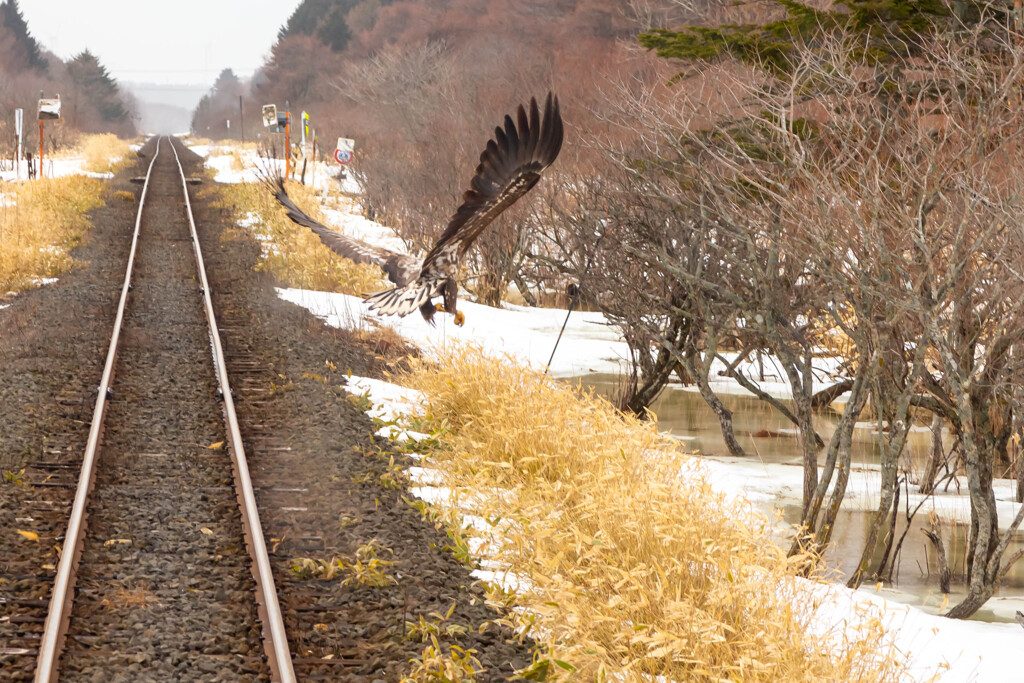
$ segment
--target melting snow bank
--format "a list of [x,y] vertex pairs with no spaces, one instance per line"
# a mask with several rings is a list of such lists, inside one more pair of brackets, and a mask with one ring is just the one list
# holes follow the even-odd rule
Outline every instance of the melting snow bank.
[[[187,148],[205,159],[205,166],[215,172],[215,181],[223,183],[259,183],[258,166],[264,165],[255,146],[241,146],[206,144],[187,144]],[[346,170],[344,177],[340,177],[342,170],[337,164],[318,162],[309,163],[306,172],[307,184],[319,190],[326,190],[329,186],[348,194],[361,194],[362,188],[354,172]],[[284,160],[271,160],[270,165],[284,176]]]
[[[106,179],[115,177],[112,173],[100,173],[86,172],[84,169],[86,161],[84,157],[72,157],[52,159],[48,157],[44,159],[44,176],[48,178],[61,177],[71,175],[83,175],[95,178]],[[12,170],[0,171],[0,180],[5,182],[28,181],[27,162],[21,160],[18,171]]]
[[[749,500],[770,501],[779,504],[802,504],[802,463],[797,460],[786,463],[767,463],[751,458],[738,458],[726,456],[703,459],[709,479],[716,488],[723,491],[741,491]],[[875,511],[880,501],[881,474],[879,464],[854,464],[851,469],[847,490],[842,503],[842,509],[854,511]],[[921,511],[925,514],[932,510],[945,521],[963,524],[970,524],[970,498],[952,487],[948,492],[942,490],[928,497],[912,491],[905,494],[912,508],[924,502]],[[993,485],[995,490],[1000,529],[1006,531],[1022,506],[1015,501],[1014,482],[1007,479],[995,479]]]
[[945,682],[973,681],[984,682],[1005,682],[1021,680],[1019,654],[1024,633],[1018,624],[997,624],[974,621],[955,620],[926,613],[914,607],[892,603],[879,596],[863,590],[853,591],[841,586],[830,586],[825,598],[826,606],[821,613],[833,616],[832,628],[859,623],[866,608],[875,607],[880,613],[886,632],[892,636],[895,645],[909,657],[911,680],[928,681],[938,671],[939,680]]
[[[437,315],[437,327],[431,327],[417,313],[401,318],[380,315],[367,309],[360,298],[348,295],[296,289],[277,289],[280,298],[306,308],[332,326],[353,329],[375,326],[390,327],[429,354],[443,352],[447,343],[473,344],[486,348],[490,353],[510,355],[541,370],[548,362],[566,315],[564,310],[528,308],[508,305],[500,309],[462,300],[457,304],[467,319],[461,328],[454,325],[450,315]],[[555,376],[568,377],[596,373],[618,374],[625,371],[628,347],[600,313],[572,312],[549,371]]]
[[[477,345],[494,354],[507,354],[538,369],[544,368],[555,351],[549,372],[556,377],[575,377],[591,374],[628,375],[629,348],[619,333],[601,313],[575,311],[570,314],[562,338],[558,341],[559,332],[566,321],[567,311],[561,309],[535,308],[505,304],[500,309],[460,299],[457,305],[467,318],[462,328],[453,325],[450,315],[435,316],[437,327],[431,327],[416,313],[400,318],[380,315],[368,309],[359,297],[334,293],[279,287],[278,294],[282,299],[304,307],[334,327],[356,329],[378,326],[389,327],[428,353],[442,351],[449,341]],[[344,227],[346,233],[380,246],[399,251],[393,237],[383,232],[380,225],[359,217],[329,210],[330,222],[337,227]],[[839,364],[837,359],[824,358],[818,360],[818,380],[822,388],[834,383]],[[788,398],[792,396],[789,382],[768,374],[761,386],[767,392],[780,398]],[[716,392],[752,395],[731,378],[719,377],[711,383]],[[748,361],[739,367],[755,377],[754,361]],[[718,369],[724,370],[725,365],[715,360],[712,369],[712,375]],[[376,226],[375,231],[369,231],[366,226]]]
[[[567,311],[561,309],[535,308],[506,304],[496,308],[460,299],[457,305],[467,318],[462,328],[453,325],[451,316],[436,315],[437,327],[431,327],[416,313],[400,318],[380,315],[368,309],[359,297],[327,292],[278,288],[278,294],[282,299],[304,307],[334,327],[356,330],[374,326],[389,327],[426,352],[442,352],[449,341],[477,345],[494,354],[507,354],[538,369],[544,368],[555,351],[549,372],[556,377],[575,377],[592,374],[628,375],[629,348],[619,333],[601,313],[575,311],[570,314],[562,338],[558,341],[559,332],[566,321]],[[392,231],[360,216],[327,209],[329,222],[346,233],[373,244],[401,252],[406,251]],[[788,381],[768,369],[778,364],[766,356],[766,380],[760,383],[762,389],[779,398],[790,398],[792,394]],[[712,387],[716,392],[752,395],[735,380],[716,375],[727,367],[717,359],[712,366]],[[815,362],[818,389],[834,384],[838,371],[839,359],[822,358]],[[749,360],[739,365],[739,369],[754,377],[759,376],[755,361]],[[726,353],[725,357],[731,361],[736,354]],[[247,220],[242,227],[256,227]],[[696,392],[696,387],[682,387]]]
[[[372,419],[377,419],[388,422],[395,421],[401,416],[414,414],[421,401],[421,396],[420,392],[380,380],[350,375],[347,379],[347,388],[350,393],[356,395],[364,395],[371,401],[372,405],[366,412]],[[390,428],[385,427],[379,432],[389,432]]]
[[[823,603],[816,626],[824,634],[833,634],[840,639],[847,630],[855,630],[868,620],[879,618],[898,649],[907,656],[911,664],[908,681],[931,681],[938,672],[939,680],[950,683],[962,681],[1006,682],[1020,680],[1019,653],[1024,634],[1017,624],[997,624],[974,621],[953,620],[927,613],[915,607],[893,603],[867,590],[852,591],[840,585],[824,585],[805,582],[810,597]],[[375,379],[353,376],[348,379],[349,392],[367,397],[372,405],[368,413],[373,417],[388,423],[416,413],[420,404],[420,393],[404,387]],[[409,467],[408,474],[417,485],[411,489],[415,496],[434,505],[450,504],[449,489],[436,485],[443,480],[440,473],[427,467]],[[484,557],[480,569],[472,572],[477,578],[500,585],[506,590],[515,590],[526,578],[512,575]],[[700,464],[716,487],[732,491],[745,484],[714,461],[702,460]],[[420,440],[428,435],[404,431],[399,427],[387,424],[377,433],[398,440]],[[465,523],[474,524],[473,509],[466,507]],[[757,475],[750,475],[745,481],[756,481]]]

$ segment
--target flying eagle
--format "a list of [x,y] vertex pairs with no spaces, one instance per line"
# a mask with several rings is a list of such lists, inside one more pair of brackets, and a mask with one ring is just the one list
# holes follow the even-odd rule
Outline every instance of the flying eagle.
[[[435,311],[440,310],[453,314],[458,325],[465,317],[456,311],[457,285],[455,278],[459,263],[481,232],[501,213],[537,184],[542,173],[558,156],[563,140],[563,127],[557,98],[549,92],[544,106],[543,119],[535,98],[531,98],[529,112],[520,104],[516,121],[506,114],[503,127],[498,127],[480,157],[480,162],[460,205],[440,237],[422,261],[346,236],[319,223],[296,206],[286,193],[282,179],[278,178],[270,188],[293,222],[311,228],[331,250],[358,263],[372,263],[381,267],[396,287],[364,297],[371,309],[386,315],[404,316],[419,308],[423,318],[432,324]],[[431,299],[442,295],[443,306],[435,306]]]

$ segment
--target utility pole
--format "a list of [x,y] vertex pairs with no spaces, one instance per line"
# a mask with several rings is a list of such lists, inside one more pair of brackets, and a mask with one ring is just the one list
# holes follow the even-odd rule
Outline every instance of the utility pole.
[[239,94],[240,127],[240,131],[241,141],[244,145],[245,140],[244,129],[244,121],[243,100],[243,96]]

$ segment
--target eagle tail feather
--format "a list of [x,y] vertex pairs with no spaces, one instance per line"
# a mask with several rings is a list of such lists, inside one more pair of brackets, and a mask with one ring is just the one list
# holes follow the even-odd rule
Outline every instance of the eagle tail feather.
[[371,310],[375,310],[384,315],[396,315],[403,317],[420,308],[431,296],[431,288],[425,284],[414,280],[407,285],[365,296],[364,300]]

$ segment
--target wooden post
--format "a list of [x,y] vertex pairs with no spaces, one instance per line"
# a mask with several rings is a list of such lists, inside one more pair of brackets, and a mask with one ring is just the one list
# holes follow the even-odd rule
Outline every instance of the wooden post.
[[240,127],[240,131],[241,141],[244,145],[245,140],[244,129],[244,119],[243,100],[243,96],[239,94]]
[[44,123],[41,118],[39,121],[39,144],[38,167],[38,178],[42,179],[43,175],[44,145]]

